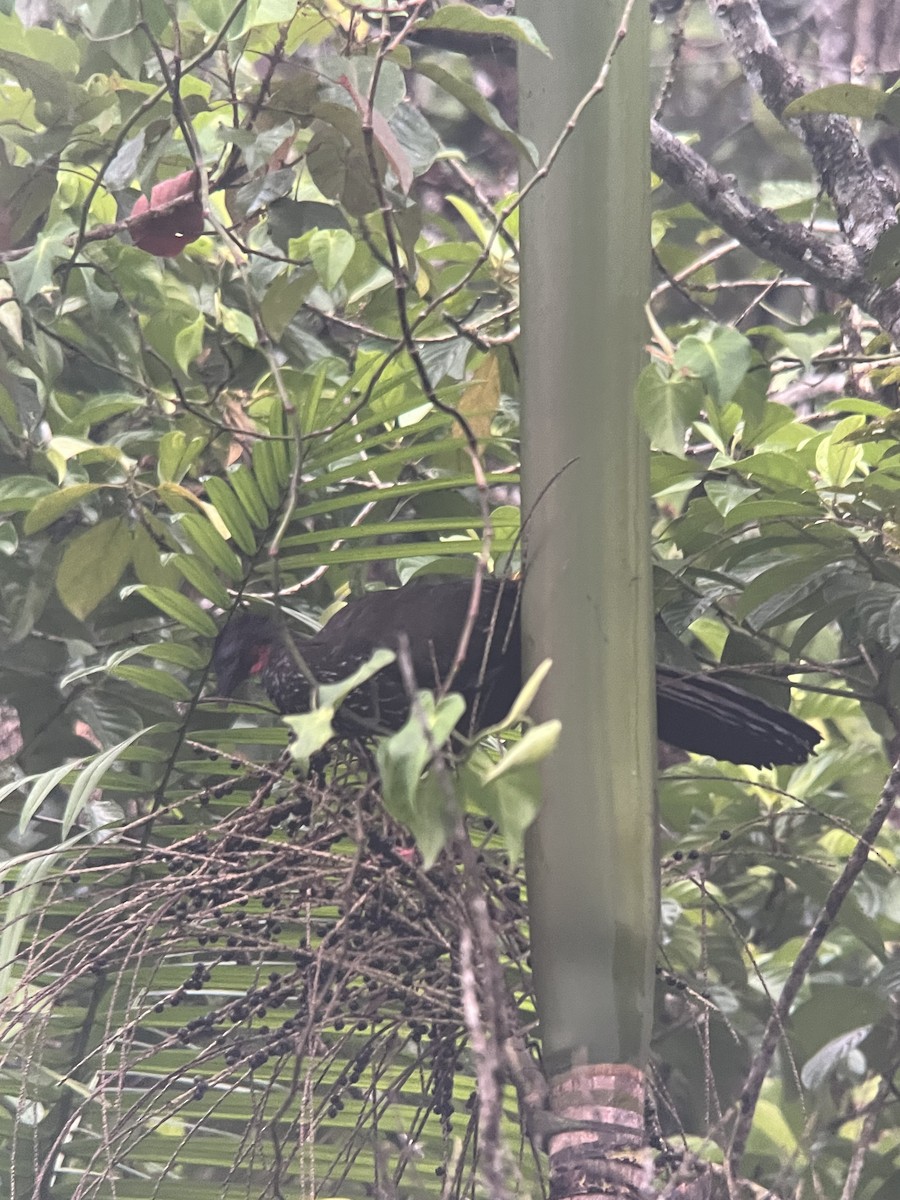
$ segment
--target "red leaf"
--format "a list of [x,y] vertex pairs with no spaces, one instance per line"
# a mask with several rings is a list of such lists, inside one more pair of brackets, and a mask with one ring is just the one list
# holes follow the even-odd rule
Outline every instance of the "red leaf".
[[[132,209],[129,231],[135,245],[143,251],[162,257],[173,257],[181,254],[187,245],[202,235],[204,226],[204,216],[195,171],[191,170],[157,184],[151,191],[150,198],[140,196]],[[187,197],[191,199],[171,208],[173,202]]]

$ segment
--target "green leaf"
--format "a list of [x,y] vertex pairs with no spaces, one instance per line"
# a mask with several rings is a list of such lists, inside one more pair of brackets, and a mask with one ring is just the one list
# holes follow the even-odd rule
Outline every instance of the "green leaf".
[[[884,941],[877,922],[865,912],[855,894],[851,892],[843,901],[836,920],[847,929],[881,961],[885,961],[886,954]],[[813,863],[786,860],[780,867],[787,878],[797,886],[799,893],[817,904],[824,904],[833,882],[826,870]],[[884,1001],[883,995],[876,998]]]
[[508,38],[527,45],[550,57],[550,51],[540,37],[530,20],[510,16],[488,14],[467,3],[454,3],[443,6],[423,20],[417,22],[417,28],[434,28],[453,30],[466,33]]
[[241,503],[251,522],[258,528],[263,529],[269,524],[269,511],[260,489],[252,471],[245,464],[229,470],[228,481]]
[[14,287],[19,304],[27,304],[40,292],[53,286],[54,282],[54,270],[57,264],[69,256],[71,252],[66,242],[66,234],[62,232],[45,231],[38,234],[34,247],[23,257],[17,260],[8,261],[5,265]]
[[21,989],[18,973],[18,954],[29,933],[29,918],[40,900],[45,882],[56,868],[60,855],[53,852],[44,852],[29,860],[24,857],[7,859],[0,868],[0,880],[5,875],[10,877],[15,870],[14,884],[4,901],[3,925],[0,931],[0,996],[8,998],[13,988]]
[[73,459],[79,459],[82,465],[109,462],[127,467],[134,464],[117,445],[95,443],[86,439],[62,435],[51,438],[47,446],[47,455],[57,468],[60,480],[64,477],[69,461]]
[[[336,709],[353,690],[366,682],[396,659],[395,652],[379,647],[373,653],[370,658],[346,678],[335,683],[319,685],[317,693],[319,705]],[[299,648],[302,655],[302,644]]]
[[230,40],[242,35],[251,18],[247,10],[255,11],[256,5],[235,5],[232,0],[192,0],[192,11],[208,30],[217,34],[222,33]]
[[142,585],[135,585],[125,590],[124,594],[137,593],[164,613],[178,621],[184,626],[203,636],[213,638],[217,636],[218,629],[211,616],[189,599],[172,589]]
[[219,303],[217,307],[217,315],[221,326],[224,330],[237,338],[247,346],[254,347],[258,345],[259,339],[254,321],[249,315],[229,306]]
[[[441,142],[432,126],[419,110],[411,104],[401,104],[390,117],[390,126],[409,166],[415,176],[419,176],[430,169],[442,151]],[[420,216],[417,209],[408,209],[404,212]]]
[[196,552],[204,556],[212,566],[221,571],[234,583],[243,578],[244,568],[240,558],[221,535],[206,518],[197,513],[183,513],[179,518],[179,526]]
[[198,314],[194,320],[181,326],[176,333],[174,341],[174,360],[186,376],[190,374],[190,367],[200,355],[203,348],[203,338],[205,327],[205,321],[202,314]]
[[396,819],[409,826],[415,815],[414,799],[422,773],[431,756],[427,732],[418,719],[408,721],[395,734],[380,741],[376,751],[376,758],[382,783],[385,806]]
[[826,403],[822,407],[822,411],[826,412],[856,414],[873,417],[879,420],[891,418],[895,411],[882,403],[857,397],[841,397]]
[[749,341],[744,335],[730,327],[716,326],[700,335],[690,335],[682,340],[675,353],[674,362],[676,369],[688,372],[702,381],[710,397],[721,407],[732,399],[745,376],[750,365],[752,349]]
[[[311,290],[316,284],[316,275],[311,269],[278,277],[267,289],[261,303],[260,310],[262,323],[271,338],[276,342],[280,340],[289,324],[308,297]],[[272,215],[270,210],[269,219],[270,226],[272,222]]]
[[[17,437],[22,437],[24,433],[22,422],[14,402],[7,388],[0,384],[0,422]],[[0,312],[0,320],[2,320],[2,312]]]
[[157,469],[158,481],[179,483],[202,452],[206,443],[202,438],[196,437],[189,440],[182,430],[171,430],[160,439]]
[[748,1151],[756,1156],[772,1156],[778,1162],[791,1161],[798,1152],[797,1139],[789,1124],[781,1107],[769,1100],[761,1099],[757,1104],[747,1146]]
[[26,517],[23,526],[25,534],[32,534],[41,530],[54,522],[86,496],[99,491],[103,485],[91,483],[81,483],[66,487],[38,499]]
[[730,469],[755,480],[774,485],[776,491],[781,491],[784,484],[803,490],[812,487],[809,473],[801,464],[795,455],[771,451],[760,451],[745,459],[739,460],[731,464]]
[[823,568],[831,566],[835,557],[827,551],[821,551],[796,559],[791,559],[762,572],[744,589],[734,611],[739,620],[748,619],[755,628],[763,628],[771,624],[776,624],[785,619],[785,613],[796,606],[798,601],[813,594],[822,585],[817,573]]
[[273,471],[281,486],[286,485],[292,476],[291,449],[291,441],[287,434],[288,430],[286,414],[282,405],[279,401],[275,401],[272,405],[269,415],[268,424],[268,430],[271,440],[261,443],[270,449],[272,457]]
[[453,784],[451,775],[430,770],[420,779],[415,789],[408,818],[404,823],[413,835],[422,859],[422,868],[427,871],[431,868],[453,831],[456,802],[448,797],[447,783]]
[[445,744],[465,710],[465,702],[461,696],[451,693],[436,703],[432,692],[418,692],[418,700],[404,726],[393,735],[379,741],[376,751],[376,758],[382,783],[385,806],[392,816],[410,829],[422,854],[426,869],[431,866],[444,843],[455,819],[452,776],[445,770],[435,766],[424,781],[421,775],[435,751]]
[[200,558],[181,554],[173,555],[171,561],[184,577],[204,598],[222,609],[228,609],[232,602],[227,590],[204,562]]
[[49,771],[20,778],[0,787],[0,804],[27,784],[32,785],[19,818],[19,831],[23,833],[33,815],[38,811],[46,798],[74,770],[71,764],[67,763]]
[[[299,401],[298,405],[299,413],[300,432],[305,437],[313,434],[318,424],[325,385],[328,378],[328,364],[327,360],[319,364],[313,373],[305,373],[298,383]],[[329,459],[333,458],[334,450],[333,445],[330,449]]]
[[703,392],[697,380],[676,373],[665,378],[656,364],[649,364],[639,375],[635,398],[639,418],[653,446],[679,458],[684,458],[687,434],[699,416],[703,405]]
[[65,550],[57,572],[56,587],[60,599],[66,608],[79,619],[84,620],[116,586],[131,558],[132,550],[132,537],[126,520],[122,516],[105,520],[73,539]]
[[838,83],[814,90],[790,102],[783,111],[783,115],[789,118],[815,113],[831,113],[865,119],[873,119],[880,115],[885,105],[886,97],[882,90],[849,83]]
[[215,476],[210,476],[203,481],[210,500],[239,547],[246,553],[251,555],[256,552],[256,539],[243,507],[234,492],[225,481]]
[[430,79],[514,146],[532,166],[537,166],[539,158],[536,148],[530,141],[522,137],[506,123],[495,106],[485,99],[475,86],[469,83],[461,76],[431,60],[417,61],[416,72]]
[[824,483],[830,487],[843,488],[853,476],[863,460],[864,454],[863,446],[846,440],[865,426],[865,419],[862,415],[846,416],[819,444],[816,450],[816,465]]
[[479,243],[483,247],[487,245],[490,237],[491,229],[485,222],[472,204],[460,197],[450,195],[446,199],[460,215],[474,234]]
[[492,736],[519,723],[524,720],[543,681],[552,667],[552,662],[551,658],[545,658],[535,669],[524,683],[512,705],[509,711],[500,723],[483,730],[480,736]]
[[259,490],[268,509],[274,512],[280,504],[281,492],[280,483],[276,472],[272,447],[270,443],[263,441],[259,441],[253,446],[252,463],[252,468]]
[[62,820],[62,830],[64,838],[68,835],[85,805],[89,801],[94,790],[99,787],[105,775],[121,757],[124,751],[139,739],[152,731],[155,726],[148,729],[139,731],[128,738],[90,760],[79,774],[70,791]]
[[309,760],[334,737],[333,719],[336,711],[334,705],[320,705],[308,712],[295,715],[284,716],[283,721],[292,731],[290,750],[292,758],[303,765],[304,770],[308,769]]
[[180,577],[170,563],[162,561],[167,551],[161,548],[142,524],[133,529],[132,558],[134,572],[138,582],[154,586],[178,588],[180,584]]
[[520,862],[524,848],[524,835],[537,816],[540,808],[541,784],[539,771],[534,765],[527,764],[505,771],[489,781],[484,778],[476,780],[473,772],[464,776],[464,791],[467,801],[471,801],[487,814],[499,830],[512,863]]
[[155,310],[143,326],[144,335],[152,348],[171,366],[177,367],[184,376],[189,376],[191,367],[202,351],[205,326],[205,319],[202,313],[195,314],[183,306],[175,304]]
[[181,681],[164,670],[130,665],[121,665],[110,668],[108,674],[123,681],[178,702],[185,702],[190,700],[193,694]]
[[704,489],[716,510],[723,516],[727,516],[736,507],[758,495],[759,488],[750,487],[739,481],[730,478],[725,480],[710,479],[705,482]]
[[426,765],[433,755],[447,740],[465,711],[465,700],[453,692],[437,701],[431,691],[420,691],[409,717],[399,731],[379,741],[376,756],[385,786],[385,800],[390,792],[396,802],[407,802],[414,794],[416,785]]
[[834,1037],[809,1058],[803,1066],[801,1073],[801,1080],[805,1088],[814,1089],[820,1087],[829,1081],[839,1067],[846,1063],[852,1054],[861,1044],[872,1030],[872,1024],[863,1025]]
[[483,777],[484,785],[490,784],[509,772],[539,763],[551,754],[558,743],[562,725],[559,720],[553,719],[533,726],[500,758],[499,762]]
[[31,476],[21,476],[0,481],[0,513],[27,511],[32,508],[36,500],[43,496],[57,494],[57,489],[47,479]]
[[322,285],[328,290],[332,290],[339,281],[350,262],[355,251],[355,241],[351,234],[341,229],[328,229],[315,231],[310,238],[309,247],[310,255]]
[[[866,585],[862,580],[857,581],[847,580],[847,590],[833,598],[829,597],[817,605],[815,611],[797,628],[789,647],[789,655],[793,658],[801,656],[814,637],[833,621],[839,620],[852,609],[860,590],[864,589]],[[833,586],[829,585],[826,596]]]
[[160,661],[173,664],[189,670],[201,670],[208,664],[209,654],[196,646],[167,641],[143,645],[136,647],[138,653]]
[[114,652],[103,662],[69,672],[60,679],[60,687],[65,688],[78,681],[100,674],[106,674],[135,657],[144,656],[192,670],[199,670],[207,665],[208,656],[189,646],[171,642],[133,646]]

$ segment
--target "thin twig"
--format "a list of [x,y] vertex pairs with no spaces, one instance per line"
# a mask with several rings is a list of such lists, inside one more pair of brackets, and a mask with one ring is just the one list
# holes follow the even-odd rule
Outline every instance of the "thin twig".
[[834,923],[845,899],[865,866],[876,840],[900,793],[900,759],[893,766],[871,818],[849,857],[842,872],[833,885],[795,961],[767,1023],[762,1040],[737,1102],[738,1116],[734,1126],[729,1153],[729,1162],[732,1173],[737,1178],[762,1087],[792,1006],[813,965],[817,954]]

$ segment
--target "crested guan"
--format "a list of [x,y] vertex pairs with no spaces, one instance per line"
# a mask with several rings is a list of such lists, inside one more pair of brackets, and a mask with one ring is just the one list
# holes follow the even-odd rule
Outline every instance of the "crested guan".
[[[380,646],[396,651],[404,634],[417,686],[436,689],[450,677],[470,611],[471,578],[414,583],[394,590],[373,591],[347,604],[316,634],[290,646],[272,620],[249,614],[235,615],[218,636],[212,660],[222,694],[228,695],[249,675],[259,675],[269,698],[282,713],[300,713],[311,708],[312,681],[326,685],[346,678]],[[682,749],[738,763],[760,766],[804,762],[821,737],[811,726],[749,693],[705,673],[687,673],[658,664],[656,686],[658,737]],[[467,646],[448,687],[464,696],[467,707],[458,729],[467,734],[503,720],[522,685],[518,582],[485,578]],[[399,728],[409,714],[408,696],[396,661],[352,692],[337,711],[334,726],[343,737]]]

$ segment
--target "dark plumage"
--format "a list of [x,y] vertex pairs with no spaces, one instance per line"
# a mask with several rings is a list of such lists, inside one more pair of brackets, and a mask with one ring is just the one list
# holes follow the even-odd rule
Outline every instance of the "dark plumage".
[[[213,661],[222,694],[229,694],[249,675],[259,675],[270,700],[283,712],[304,712],[310,708],[313,682],[327,684],[346,678],[380,646],[397,651],[404,634],[417,686],[438,689],[450,675],[467,622],[473,584],[469,578],[417,583],[396,590],[371,592],[342,608],[319,633],[294,645],[285,640],[272,620],[247,614],[235,616],[218,636]],[[760,766],[804,762],[821,737],[811,726],[743,690],[704,673],[688,674],[667,666],[657,666],[657,717],[659,737],[683,749],[738,763]],[[450,689],[463,694],[467,707],[459,730],[471,733],[503,719],[521,686],[519,587],[516,581],[485,579],[467,648],[450,682]],[[396,662],[351,693],[338,710],[335,726],[344,736],[400,727],[409,713],[408,697]]]

